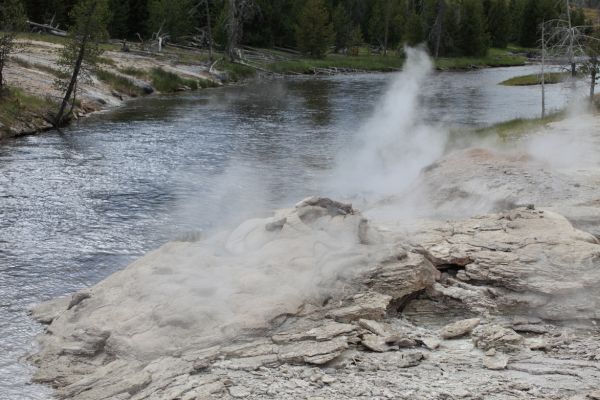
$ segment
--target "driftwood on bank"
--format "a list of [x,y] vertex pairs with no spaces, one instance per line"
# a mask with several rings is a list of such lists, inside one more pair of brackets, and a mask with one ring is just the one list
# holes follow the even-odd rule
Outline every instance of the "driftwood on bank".
[[49,24],[41,24],[30,21],[27,21],[27,23],[33,31],[46,33],[57,36],[65,37],[67,36],[67,32],[58,28],[58,26],[53,26]]

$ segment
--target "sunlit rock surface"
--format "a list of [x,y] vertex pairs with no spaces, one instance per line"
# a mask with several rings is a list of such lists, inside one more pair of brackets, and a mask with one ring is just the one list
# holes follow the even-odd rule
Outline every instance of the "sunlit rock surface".
[[[600,377],[600,336],[594,324],[600,317],[600,246],[594,236],[575,229],[564,217],[550,211],[524,207],[465,220],[422,222],[414,226],[372,224],[349,205],[323,198],[308,198],[291,209],[278,211],[272,218],[247,221],[233,230],[199,242],[169,243],[93,287],[70,298],[40,305],[32,315],[48,325],[47,333],[40,337],[41,351],[30,359],[39,369],[34,380],[55,386],[58,398],[85,399],[329,398],[545,398],[583,398],[597,388]],[[452,322],[458,322],[452,334],[443,334]]]
[[[32,315],[48,328],[40,338],[40,351],[29,358],[39,368],[34,380],[55,386],[57,397],[80,400],[119,399],[346,399],[353,398],[432,399],[599,399],[600,365],[600,242],[600,161],[597,138],[584,135],[573,141],[571,124],[552,127],[561,135],[529,138],[520,151],[473,148],[450,153],[425,169],[407,191],[384,198],[366,199],[362,212],[347,204],[319,197],[306,198],[291,209],[276,211],[272,218],[249,220],[236,228],[201,240],[169,243],[88,290],[37,306]],[[598,119],[585,123],[600,130]]]

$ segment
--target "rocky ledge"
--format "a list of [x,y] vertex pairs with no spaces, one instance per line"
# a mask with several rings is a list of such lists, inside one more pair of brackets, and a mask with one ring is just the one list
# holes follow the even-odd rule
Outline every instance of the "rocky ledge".
[[54,386],[57,398],[138,400],[145,399],[345,399],[354,398],[429,399],[600,399],[600,332],[595,324],[600,318],[600,245],[594,236],[575,229],[567,219],[551,211],[528,207],[456,221],[422,221],[414,226],[371,224],[352,206],[324,198],[310,198],[267,219],[249,220],[237,228],[196,242],[169,243],[88,290],[35,307],[32,315],[48,327],[39,340],[42,350],[29,358],[38,368],[35,381]]

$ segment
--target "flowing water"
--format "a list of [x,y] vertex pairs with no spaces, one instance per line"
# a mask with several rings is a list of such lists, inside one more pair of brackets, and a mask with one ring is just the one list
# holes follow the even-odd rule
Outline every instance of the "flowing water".
[[[0,399],[48,399],[48,389],[28,384],[31,369],[19,359],[29,351],[33,337],[42,329],[26,315],[29,305],[92,285],[150,249],[178,236],[194,234],[252,214],[260,214],[273,207],[290,204],[319,190],[320,177],[327,173],[336,156],[364,120],[369,116],[391,77],[385,73],[266,81],[243,86],[214,89],[176,96],[140,99],[121,109],[96,115],[69,129],[62,135],[53,132],[11,140],[0,144]],[[464,72],[449,72],[434,74],[423,88],[424,118],[432,122],[461,127],[480,126],[520,117],[530,117],[539,114],[540,90],[536,87],[504,87],[497,84],[504,79],[538,71],[534,66]],[[564,86],[554,85],[548,89],[548,108],[555,109],[565,106],[571,90]]]

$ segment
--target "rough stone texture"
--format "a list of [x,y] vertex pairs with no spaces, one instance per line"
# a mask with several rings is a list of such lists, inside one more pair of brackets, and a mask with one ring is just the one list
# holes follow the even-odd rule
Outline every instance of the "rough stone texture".
[[476,312],[492,311],[535,316],[551,320],[600,319],[600,247],[596,238],[591,235],[575,229],[565,218],[553,212],[520,208],[506,212],[456,221],[426,224],[410,236],[411,243],[422,248],[423,254],[436,265],[451,272],[442,277],[430,290],[433,297],[439,296],[454,298]]
[[481,320],[478,318],[473,318],[455,322],[447,325],[441,329],[439,334],[442,339],[448,339],[457,337],[462,336],[466,334],[471,332],[476,326],[478,326]]
[[473,330],[472,337],[476,347],[485,350],[493,349],[505,351],[518,351],[524,342],[524,338],[511,329],[493,324],[478,327]]
[[[77,400],[208,399],[390,398],[399,399],[481,398],[492,399],[560,399],[592,395],[600,379],[600,332],[595,324],[600,318],[600,246],[594,236],[575,229],[567,219],[552,211],[535,207],[520,207],[494,214],[451,221],[430,220],[403,224],[367,222],[362,214],[348,204],[313,196],[266,219],[249,220],[235,229],[197,242],[169,243],[80,295],[41,305],[32,314],[48,325],[47,334],[40,336],[41,351],[30,358],[39,369],[35,380],[55,386],[57,397]],[[489,156],[476,152],[472,156],[486,160]],[[426,173],[444,174],[436,166]],[[437,335],[454,338],[440,342]],[[484,174],[497,174],[489,167]]]

